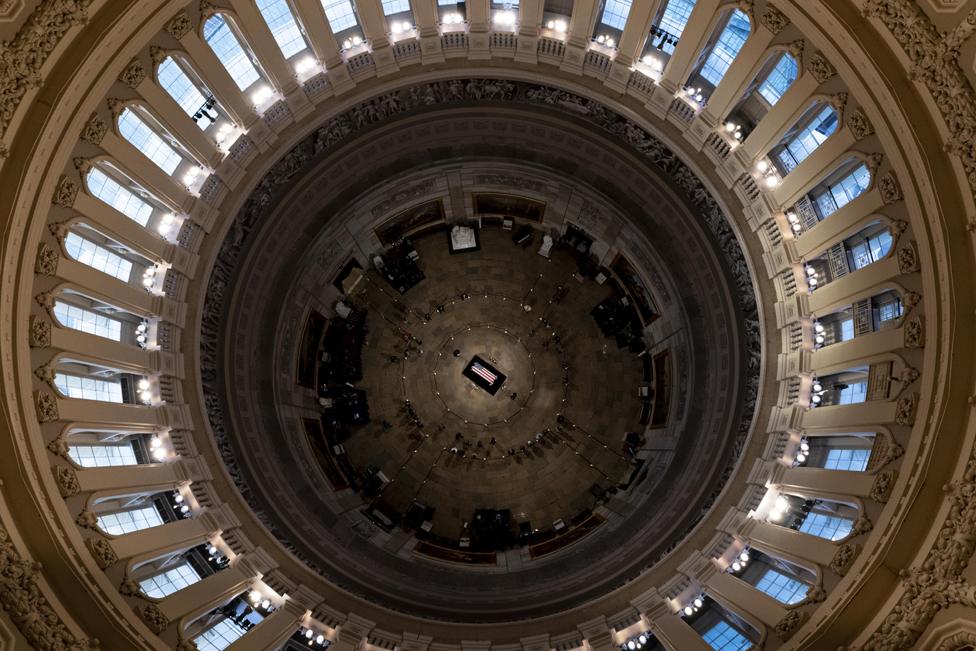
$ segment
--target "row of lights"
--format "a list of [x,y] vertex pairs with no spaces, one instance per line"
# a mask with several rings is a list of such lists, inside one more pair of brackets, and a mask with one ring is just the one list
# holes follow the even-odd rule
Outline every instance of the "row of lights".
[[757,172],[761,175],[764,185],[769,189],[774,189],[779,185],[780,181],[778,173],[775,168],[764,159],[757,162],[756,167]]
[[704,605],[704,595],[700,595],[682,609],[682,616],[689,617],[699,612]]
[[626,649],[626,651],[635,651],[642,648],[649,640],[648,636],[644,633],[642,633],[631,639],[621,646],[621,650]]
[[732,563],[729,568],[732,573],[737,573],[743,570],[749,562],[751,558],[747,549],[742,551]]
[[148,347],[148,324],[145,322],[140,322],[135,329],[137,345],[142,348]]
[[168,237],[177,223],[177,216],[173,213],[168,213],[163,216],[157,228],[157,232],[164,237]]
[[814,377],[811,389],[811,407],[817,407],[822,401],[822,397],[826,390],[820,381],[815,377]]
[[733,137],[736,141],[741,142],[743,138],[743,134],[741,125],[738,125],[731,121],[728,121],[724,127],[726,132]]
[[789,500],[781,494],[776,499],[767,519],[777,522],[781,521],[789,512],[791,508]]
[[615,40],[610,36],[600,34],[602,35],[597,36],[595,40],[597,43],[605,46],[612,49],[615,45]]
[[[151,403],[152,399],[151,383],[149,379],[143,376],[137,383],[138,396],[143,403],[147,404]],[[156,442],[158,446],[159,437],[153,437],[150,446],[151,450],[155,449],[152,444]]]
[[643,64],[651,68],[654,72],[659,73],[663,72],[663,63],[660,58],[654,56],[650,54],[646,54],[641,60]]
[[209,544],[207,547],[208,558],[207,560],[220,566],[226,566],[230,562],[224,555],[215,545]]
[[324,634],[318,633],[310,628],[304,632],[304,636],[308,642],[308,646],[315,644],[321,647],[327,646],[329,642]]
[[355,35],[349,38],[348,38],[343,41],[343,49],[346,50],[352,49],[353,47],[357,47],[363,43],[362,37],[358,35]]
[[151,289],[155,283],[157,272],[158,274],[158,269],[156,265],[150,265],[143,272],[142,284],[146,289],[151,291]]
[[266,85],[262,85],[251,94],[251,100],[254,106],[258,107],[262,106],[273,96],[274,92],[270,86]]
[[257,590],[252,590],[249,594],[249,599],[253,607],[261,609],[265,611],[271,611],[271,601],[263,596],[261,592]]
[[441,20],[442,24],[451,25],[457,25],[461,24],[465,22],[465,17],[461,13],[457,12],[451,12],[443,15]]
[[[153,435],[150,439],[149,445],[150,455],[155,461],[160,462],[165,460],[169,455],[164,442],[161,437],[157,435]],[[174,497],[174,501],[180,502],[183,496],[178,493],[179,499]]]
[[705,101],[700,87],[692,87],[690,86],[683,89],[683,94],[689,99],[701,104]]
[[409,21],[403,20],[405,21],[393,21],[390,25],[390,30],[393,35],[397,35],[410,32],[414,29],[414,25]]
[[516,25],[517,19],[517,14],[513,11],[504,10],[502,11],[495,12],[492,18],[493,24],[500,27],[512,28]]
[[300,76],[305,74],[316,68],[318,64],[316,60],[310,56],[306,56],[295,63],[294,67],[296,74],[300,75]]
[[562,19],[556,19],[547,21],[546,28],[553,31],[558,33],[563,34],[567,32],[568,26],[566,21]]
[[226,122],[219,128],[215,137],[216,143],[220,146],[224,144],[231,136],[235,129],[235,127],[232,123]]
[[185,173],[182,178],[184,185],[188,188],[192,187],[200,176],[205,172],[200,166],[193,165]]
[[826,340],[825,327],[818,321],[814,321],[813,327],[814,329],[814,343],[816,349],[824,345]]
[[794,466],[798,466],[802,465],[806,462],[810,449],[809,443],[806,438],[801,438],[799,446],[799,450],[794,459]]
[[793,211],[789,211],[786,213],[786,217],[792,231],[795,234],[799,233],[802,229],[799,216]]
[[808,286],[811,291],[817,287],[820,281],[819,277],[820,275],[816,268],[810,264],[806,264],[805,267],[806,280]]

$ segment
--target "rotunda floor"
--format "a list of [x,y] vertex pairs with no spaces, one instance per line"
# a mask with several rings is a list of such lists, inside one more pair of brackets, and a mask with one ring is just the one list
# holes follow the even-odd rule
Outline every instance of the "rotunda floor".
[[[642,363],[636,354],[603,335],[589,310],[614,294],[610,286],[576,279],[577,263],[569,251],[554,249],[549,260],[537,254],[538,240],[529,249],[514,245],[508,232],[489,227],[481,231],[481,250],[451,255],[443,232],[413,240],[426,279],[401,296],[377,274],[370,272],[355,302],[368,311],[361,387],[367,391],[372,422],[355,430],[343,444],[351,461],[361,470],[373,465],[389,479],[379,498],[398,512],[406,512],[414,502],[435,509],[431,533],[453,539],[462,538],[475,509],[509,509],[515,522],[529,522],[533,528],[550,528],[558,518],[566,521],[595,504],[599,493],[627,480],[634,468],[623,446],[626,432],[644,430],[639,422]],[[479,359],[485,372],[502,383],[494,395],[484,388],[487,378],[462,372]]]

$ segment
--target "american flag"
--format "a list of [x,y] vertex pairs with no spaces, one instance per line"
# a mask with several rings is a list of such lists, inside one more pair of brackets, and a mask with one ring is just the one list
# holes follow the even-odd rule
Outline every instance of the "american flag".
[[483,366],[480,363],[476,362],[471,365],[471,370],[487,381],[490,384],[494,384],[497,378],[497,376],[489,371]]

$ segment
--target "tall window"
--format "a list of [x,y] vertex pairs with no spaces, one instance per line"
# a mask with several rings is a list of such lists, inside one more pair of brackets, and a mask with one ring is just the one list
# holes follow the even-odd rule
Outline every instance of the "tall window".
[[204,26],[204,40],[208,43],[215,54],[241,91],[245,90],[260,78],[259,73],[237,37],[221,14],[215,14],[208,19]]
[[867,381],[849,383],[840,390],[836,404],[842,405],[849,404],[856,404],[866,401]]
[[144,201],[134,193],[103,172],[100,168],[94,167],[89,172],[87,176],[87,185],[92,195],[124,214],[142,226],[146,226],[152,214],[153,209],[151,205]]
[[752,644],[747,638],[725,621],[721,620],[705,632],[703,636],[704,641],[717,651],[745,651],[751,648]]
[[199,651],[222,651],[227,648],[230,644],[244,635],[245,631],[228,619],[224,619],[205,631],[193,640]]
[[659,23],[660,29],[667,32],[674,37],[671,42],[665,41],[661,46],[662,51],[668,54],[673,54],[678,39],[682,34],[684,29],[688,22],[691,13],[695,5],[696,0],[668,0],[667,4],[661,16]]
[[358,24],[352,2],[349,0],[321,0],[323,8],[333,33],[336,34],[350,28],[358,26]]
[[[167,57],[160,65],[157,70],[157,77],[160,85],[189,116],[193,117],[205,104],[207,100],[199,89],[187,75],[176,61],[171,57]],[[210,120],[197,120],[196,123],[203,129],[210,125]]]
[[410,11],[410,5],[409,0],[382,0],[382,4],[384,15],[387,16],[403,13]]
[[732,14],[729,20],[712,49],[701,70],[700,75],[713,85],[717,87],[729,68],[748,37],[751,29],[749,17],[737,8]]
[[69,445],[69,457],[82,467],[102,467],[136,465],[138,462],[131,444],[120,444],[98,445]]
[[147,597],[163,598],[199,581],[200,577],[189,563],[184,563],[174,568],[140,581],[140,588]]
[[151,506],[119,512],[106,514],[98,516],[98,526],[107,533],[113,535],[121,535],[165,524],[155,507]]
[[847,341],[853,339],[855,335],[854,330],[854,321],[852,316],[841,320],[839,327],[839,341]]
[[56,301],[54,311],[55,316],[65,327],[116,341],[121,341],[121,321],[111,318],[99,313],[60,301]]
[[70,398],[118,403],[123,403],[121,384],[120,380],[109,380],[57,373],[55,377],[55,384],[61,393]]
[[837,128],[837,112],[830,106],[825,106],[815,117],[786,142],[784,146],[776,155],[783,169],[787,173],[793,169],[806,158],[833,134]]
[[795,58],[789,54],[783,53],[776,64],[759,87],[758,92],[771,106],[776,104],[789,87],[798,76],[798,66]]
[[851,251],[854,269],[860,269],[882,259],[890,252],[893,242],[891,234],[889,230],[886,229],[874,235],[869,237],[851,247]]
[[852,471],[860,472],[866,470],[871,451],[867,449],[829,449],[824,468],[828,469]]
[[126,282],[130,279],[132,263],[109,250],[73,232],[69,232],[65,239],[65,247],[69,256],[81,263]]
[[760,579],[756,586],[760,590],[780,602],[786,604],[793,604],[803,600],[808,592],[809,586],[802,582],[770,568]]
[[820,513],[811,512],[806,518],[800,527],[799,531],[822,538],[834,541],[844,538],[849,534],[853,526],[853,522],[850,519],[838,517]]
[[283,56],[287,59],[307,48],[307,43],[286,0],[257,0],[257,7],[272,33]]
[[870,184],[871,178],[870,172],[866,165],[862,164],[815,197],[815,202],[821,219],[825,218],[867,190]]
[[601,23],[610,27],[623,31],[631,8],[631,0],[606,0],[601,17]]
[[119,130],[121,135],[167,174],[172,175],[183,159],[180,154],[161,137],[133,110],[126,108],[121,113],[119,119]]

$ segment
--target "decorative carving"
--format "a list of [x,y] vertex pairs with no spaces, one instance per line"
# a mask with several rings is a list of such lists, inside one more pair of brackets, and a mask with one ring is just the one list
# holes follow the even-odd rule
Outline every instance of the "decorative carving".
[[119,75],[118,80],[133,89],[137,88],[147,76],[147,72],[142,63],[138,58],[134,58],[122,71]]
[[124,595],[134,597],[140,597],[144,596],[138,583],[127,576],[121,583],[119,588],[119,592]]
[[85,126],[83,128],[81,134],[81,138],[95,145],[99,145],[107,132],[108,126],[97,112],[93,112]]
[[848,98],[848,93],[844,92],[840,92],[833,95],[829,98],[829,102],[836,110],[839,116],[843,116]]
[[69,447],[63,434],[60,435],[48,443],[47,447],[49,451],[58,456],[69,459]]
[[112,114],[113,118],[118,118],[121,113],[123,112],[126,107],[125,102],[120,99],[112,97],[106,98],[106,103],[109,109]]
[[73,157],[73,163],[76,169],[83,178],[92,167],[92,163],[90,159],[83,157]]
[[53,310],[56,302],[56,292],[52,291],[46,291],[35,296],[35,301],[42,307],[49,310]]
[[761,24],[767,28],[773,35],[777,35],[789,24],[789,20],[780,12],[771,6],[767,6],[761,17]]
[[823,54],[819,52],[815,52],[811,57],[806,69],[812,74],[819,83],[824,83],[836,74],[836,71],[832,64],[825,58]]
[[889,170],[879,181],[879,190],[884,203],[888,205],[899,201],[902,197],[901,189],[893,172]]
[[877,172],[884,160],[883,154],[876,152],[866,155],[865,161],[870,173],[871,178],[873,179],[877,178]]
[[854,136],[856,140],[860,140],[874,133],[873,126],[864,112],[859,106],[849,113],[847,121],[847,125]]
[[98,530],[98,519],[95,514],[87,509],[84,509],[75,520],[77,524],[82,527],[94,530]]
[[908,291],[902,296],[902,301],[906,308],[910,309],[913,308],[920,302],[921,298],[920,294],[913,291]]
[[104,538],[96,537],[86,539],[86,544],[95,561],[101,569],[106,569],[117,563],[119,559],[110,542]]
[[802,60],[803,53],[805,48],[805,42],[803,39],[799,39],[794,41],[789,44],[788,49],[790,53],[798,62]]
[[914,424],[915,413],[918,399],[918,394],[910,394],[899,399],[896,405],[895,414],[895,420],[896,424],[901,425],[910,426]]
[[897,250],[897,260],[900,274],[907,274],[917,272],[919,268],[916,246],[915,242],[910,242],[904,247]]
[[897,474],[894,470],[888,470],[877,473],[872,484],[869,495],[872,500],[881,503],[886,503],[894,486]]
[[80,651],[97,648],[97,640],[79,639],[72,634],[43,594],[37,583],[40,576],[40,565],[22,557],[11,541],[7,531],[0,527],[0,605],[24,636],[30,649],[60,649],[66,651]]
[[35,263],[35,272],[42,275],[53,276],[56,272],[59,257],[59,251],[42,242],[39,246],[37,257]]
[[35,405],[38,421],[41,423],[53,422],[59,419],[59,414],[56,397],[49,393],[35,392]]
[[150,58],[154,66],[156,66],[163,62],[168,56],[166,50],[157,46],[150,46]]
[[87,8],[92,0],[46,0],[38,4],[12,40],[4,42],[0,49],[0,78],[0,138],[4,135],[16,110],[28,90],[40,86],[42,82],[41,70],[48,57],[71,27],[87,22]]
[[921,316],[915,316],[905,322],[903,326],[904,338],[904,344],[905,348],[919,348],[924,347],[924,324]]
[[66,236],[69,230],[67,222],[63,221],[59,222],[55,222],[48,224],[48,230],[53,236],[59,240],[63,240]]
[[175,651],[199,651],[197,645],[191,640],[180,640],[177,645]]
[[521,176],[502,174],[486,174],[476,176],[476,183],[483,185],[488,185],[507,186],[527,190],[531,190],[540,193],[545,192],[545,184],[541,182],[532,180]]
[[398,191],[394,195],[374,206],[371,210],[372,216],[377,217],[387,212],[393,208],[404,204],[414,199],[430,194],[434,189],[435,183],[434,179],[429,179]]
[[808,618],[809,614],[805,611],[791,610],[776,625],[774,629],[777,636],[781,641],[785,641],[789,640]]
[[901,373],[897,379],[905,386],[906,386],[916,381],[920,377],[920,373],[915,367],[907,366],[901,370]]
[[169,625],[169,620],[161,611],[156,604],[145,604],[138,611],[142,619],[153,632],[158,635],[164,631]]
[[51,340],[51,324],[40,316],[35,315],[31,315],[29,322],[29,345],[33,348],[45,348],[50,346]]
[[839,546],[828,567],[840,576],[844,576],[853,564],[861,550],[860,545],[849,543],[844,543]]
[[54,389],[55,369],[47,364],[35,368],[34,373],[39,380],[48,384]]
[[170,34],[173,38],[179,40],[192,30],[192,24],[186,11],[179,13],[166,24],[165,31]]
[[907,229],[907,223],[903,220],[893,220],[889,225],[889,229],[891,233],[893,240],[897,241],[900,237]]
[[855,522],[849,535],[852,539],[852,537],[870,532],[873,528],[873,524],[867,516],[862,513]]
[[76,471],[72,467],[60,465],[53,468],[60,494],[65,498],[77,495],[81,490]]
[[57,205],[68,208],[72,207],[79,191],[79,187],[77,183],[66,176],[62,175],[56,187],[52,198],[52,202]]

